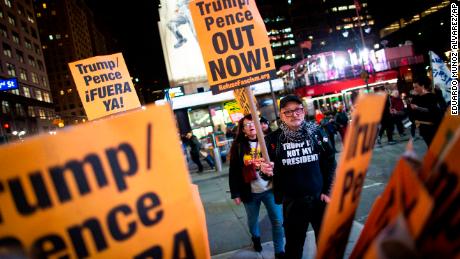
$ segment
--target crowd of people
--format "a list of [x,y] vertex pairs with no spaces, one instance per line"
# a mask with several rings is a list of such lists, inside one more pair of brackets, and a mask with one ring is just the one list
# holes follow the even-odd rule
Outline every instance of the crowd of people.
[[[270,161],[267,161],[262,157],[253,118],[250,114],[243,117],[232,131],[229,127],[225,134],[234,139],[229,154],[229,184],[231,197],[236,205],[243,205],[246,212],[249,231],[251,235],[254,251],[262,252],[259,222],[259,211],[263,202],[272,226],[272,236],[276,258],[301,258],[307,230],[311,223],[317,241],[325,206],[330,200],[329,196],[334,177],[336,166],[335,154],[337,152],[335,140],[339,135],[343,145],[349,122],[349,114],[342,105],[338,105],[336,111],[323,113],[319,108],[314,117],[308,119],[301,99],[295,95],[287,95],[281,99],[278,126],[277,130],[272,130],[269,121],[263,117],[259,118]],[[400,137],[406,136],[406,130],[410,130],[411,138],[416,138],[416,127],[428,147],[435,134],[447,106],[430,86],[430,80],[424,76],[413,80],[413,88],[409,94],[401,94],[396,84],[387,84],[375,89],[376,94],[386,93],[387,97],[376,142],[380,146],[385,132],[388,144],[396,143],[393,138],[395,128]],[[189,140],[191,159],[201,168],[197,155],[199,142],[191,133],[186,136]]]

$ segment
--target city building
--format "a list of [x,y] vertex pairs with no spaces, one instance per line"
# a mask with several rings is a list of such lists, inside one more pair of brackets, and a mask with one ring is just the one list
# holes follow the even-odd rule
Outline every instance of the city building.
[[42,50],[42,45],[39,36],[39,32],[32,2],[31,0],[5,0],[0,2],[0,31],[1,37],[0,50],[0,78],[2,86],[6,79],[17,79],[18,88],[13,90],[0,91],[1,114],[0,118],[1,126],[0,142],[5,142],[9,140],[16,140],[34,134],[41,132],[47,132],[53,129],[52,121],[55,116],[51,97],[50,86],[47,74],[46,64]]
[[[433,51],[446,60],[449,58],[448,52],[450,49],[450,0],[431,0],[429,1],[416,1],[416,3],[411,3],[410,7],[402,8],[404,12],[396,10],[382,17],[378,27],[380,36],[385,43],[389,46],[408,45],[413,45],[416,51],[424,54],[427,58],[429,50]],[[394,3],[395,7],[399,4]]]
[[56,113],[65,125],[77,124],[87,120],[86,114],[79,96],[72,76],[68,67],[68,63],[97,55],[108,54],[106,49],[104,36],[98,30],[93,20],[93,16],[83,0],[38,0],[34,2],[37,19],[40,31],[39,32],[43,47],[44,56],[46,61],[54,105]]
[[289,11],[289,5],[287,1],[265,0],[257,1],[258,8],[266,27],[269,39],[271,44],[273,56],[275,62],[275,66],[279,68],[286,64],[290,64],[298,55],[296,55],[297,44],[292,27]]

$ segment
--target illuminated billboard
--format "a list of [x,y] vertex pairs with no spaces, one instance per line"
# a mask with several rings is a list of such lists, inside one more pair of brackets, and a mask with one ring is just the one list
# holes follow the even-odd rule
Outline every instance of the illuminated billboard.
[[160,0],[161,4],[159,10],[160,21],[158,23],[166,67],[167,69],[170,87],[184,85],[186,94],[196,91],[190,89],[190,86],[198,87],[208,86],[206,72],[199,45],[196,37],[196,33],[188,6],[190,0]]

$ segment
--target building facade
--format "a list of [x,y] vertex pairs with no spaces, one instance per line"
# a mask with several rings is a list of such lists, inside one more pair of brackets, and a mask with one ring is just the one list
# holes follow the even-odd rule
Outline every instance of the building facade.
[[86,114],[79,96],[67,63],[101,54],[107,54],[104,41],[104,36],[98,31],[93,19],[91,12],[82,0],[60,0],[48,1],[40,0],[34,2],[37,19],[40,30],[39,33],[42,41],[44,54],[48,70],[48,74],[51,88],[55,111],[58,116],[63,120],[65,125],[77,124],[87,120]]
[[1,131],[1,142],[11,141],[41,132],[47,132],[53,129],[52,121],[55,117],[51,96],[50,88],[39,32],[32,2],[31,0],[5,0],[0,2],[0,32],[1,36],[0,53],[0,75],[1,79],[16,78],[19,86],[16,90],[0,91],[1,114],[0,121],[2,126]]

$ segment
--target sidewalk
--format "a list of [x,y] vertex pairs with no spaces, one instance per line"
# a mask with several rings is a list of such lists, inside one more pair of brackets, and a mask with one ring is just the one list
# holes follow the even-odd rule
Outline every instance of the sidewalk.
[[[213,259],[239,259],[260,258],[269,259],[274,258],[274,249],[271,240],[271,226],[265,208],[261,206],[260,222],[263,250],[260,254],[251,249],[251,238],[247,227],[246,216],[243,205],[237,206],[230,198],[228,183],[228,162],[223,165],[223,170],[219,173],[206,167],[204,172],[200,174],[196,173],[195,165],[190,165],[192,182],[198,185],[200,194],[205,210],[210,249]],[[401,141],[395,145],[375,146],[373,157],[366,180],[360,203],[349,239],[344,258],[348,257],[361,231],[370,209],[375,199],[383,190],[397,160],[405,148],[407,141]],[[314,258],[315,244],[313,232],[310,227],[305,244],[303,258]],[[420,157],[426,150],[423,141],[415,141],[414,146]],[[341,153],[338,153],[336,159],[338,160]],[[338,150],[342,148],[337,144]]]

